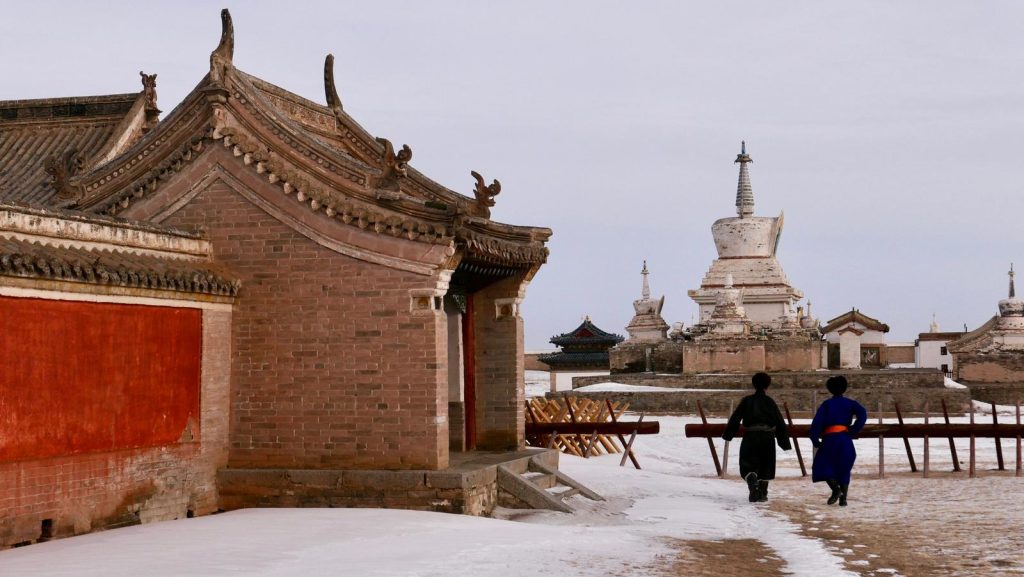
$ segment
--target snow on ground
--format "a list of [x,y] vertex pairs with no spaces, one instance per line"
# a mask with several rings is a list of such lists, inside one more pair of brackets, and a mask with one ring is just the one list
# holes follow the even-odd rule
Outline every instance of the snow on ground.
[[547,371],[527,370],[525,373],[525,394],[526,398],[539,397],[543,397],[546,393],[550,391],[550,375]]
[[[726,479],[715,478],[706,439],[685,439],[684,425],[698,420],[692,416],[659,416],[661,434],[638,437],[634,448],[644,470],[618,466],[618,454],[585,460],[562,455],[561,469],[606,496],[607,502],[591,502],[580,496],[571,498],[576,514],[501,509],[494,519],[432,513],[367,509],[255,509],[112,530],[0,552],[0,574],[4,577],[216,576],[291,577],[316,575],[498,577],[547,574],[564,576],[732,575],[858,576],[1024,575],[1024,537],[1018,529],[1024,522],[1024,509],[1019,498],[1024,481],[1013,476],[1015,448],[1012,438],[1002,441],[1009,472],[995,472],[995,446],[991,439],[978,439],[978,479],[948,472],[952,463],[946,438],[929,441],[933,479],[910,473],[901,439],[885,440],[886,479],[877,480],[878,440],[857,440],[858,457],[849,508],[829,507],[823,503],[827,490],[801,477],[795,452],[779,452],[779,478],[772,484],[769,504],[750,504],[736,470],[737,444],[732,444]],[[923,460],[923,439],[910,440],[919,467]],[[967,462],[967,440],[957,440],[960,461]],[[800,441],[806,459],[810,460],[810,442]],[[715,442],[721,456],[725,444],[720,438]]]

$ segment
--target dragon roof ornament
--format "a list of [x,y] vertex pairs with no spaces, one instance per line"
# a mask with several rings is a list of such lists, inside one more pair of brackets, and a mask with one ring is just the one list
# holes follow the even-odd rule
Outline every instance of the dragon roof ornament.
[[222,32],[219,44],[210,55],[210,81],[217,84],[222,84],[226,70],[233,68],[234,34],[232,19],[229,10],[226,8],[221,10]]
[[327,106],[329,107],[336,117],[340,114],[343,109],[342,103],[337,90],[334,77],[334,58],[333,54],[328,54],[325,59],[324,70],[324,81]]
[[495,179],[491,185],[485,185],[485,181],[483,177],[475,171],[471,171],[471,175],[475,178],[476,182],[474,192],[476,200],[473,212],[475,216],[486,218],[490,219],[490,208],[495,205],[494,197],[500,193],[501,189],[501,185],[499,181]]

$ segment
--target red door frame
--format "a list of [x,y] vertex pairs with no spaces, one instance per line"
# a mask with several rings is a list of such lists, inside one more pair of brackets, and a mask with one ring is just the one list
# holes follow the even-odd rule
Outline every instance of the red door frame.
[[470,293],[466,298],[466,308],[462,321],[463,360],[464,376],[465,446],[467,451],[475,449],[476,445],[476,384],[475,351],[474,310],[473,297]]

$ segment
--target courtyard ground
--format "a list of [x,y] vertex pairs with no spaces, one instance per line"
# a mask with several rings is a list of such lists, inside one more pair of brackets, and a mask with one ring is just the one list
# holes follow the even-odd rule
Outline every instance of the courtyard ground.
[[[909,473],[901,440],[886,443],[887,478],[877,480],[878,443],[874,440],[856,441],[859,455],[848,508],[824,505],[827,489],[801,478],[794,452],[780,453],[779,479],[772,484],[769,503],[747,504],[745,486],[737,477],[734,456],[726,479],[715,477],[706,440],[684,438],[683,428],[694,416],[659,416],[661,435],[640,437],[635,447],[643,470],[619,466],[617,455],[584,460],[563,455],[561,468],[608,498],[603,503],[572,497],[575,514],[502,509],[494,519],[431,513],[367,509],[256,509],[119,529],[0,552],[0,573],[3,577],[222,576],[284,577],[318,575],[388,576],[464,576],[513,577],[542,574],[569,576],[637,575],[726,576],[995,576],[1024,574],[1024,478],[1013,477],[1013,441],[1003,443],[1010,472],[992,472],[996,462],[992,441],[979,441],[979,478],[952,473],[946,439],[931,440],[932,479]],[[967,461],[966,441],[959,441],[960,458]],[[912,443],[920,463],[923,443]]]

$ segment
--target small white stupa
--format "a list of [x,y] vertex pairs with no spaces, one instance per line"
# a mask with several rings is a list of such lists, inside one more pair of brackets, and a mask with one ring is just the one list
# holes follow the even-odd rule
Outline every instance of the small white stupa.
[[648,341],[663,341],[667,339],[667,333],[669,326],[661,315],[664,302],[664,295],[658,299],[652,299],[648,277],[649,273],[646,261],[643,261],[642,278],[642,293],[641,298],[633,302],[635,313],[634,317],[626,328],[629,338],[627,342]]

